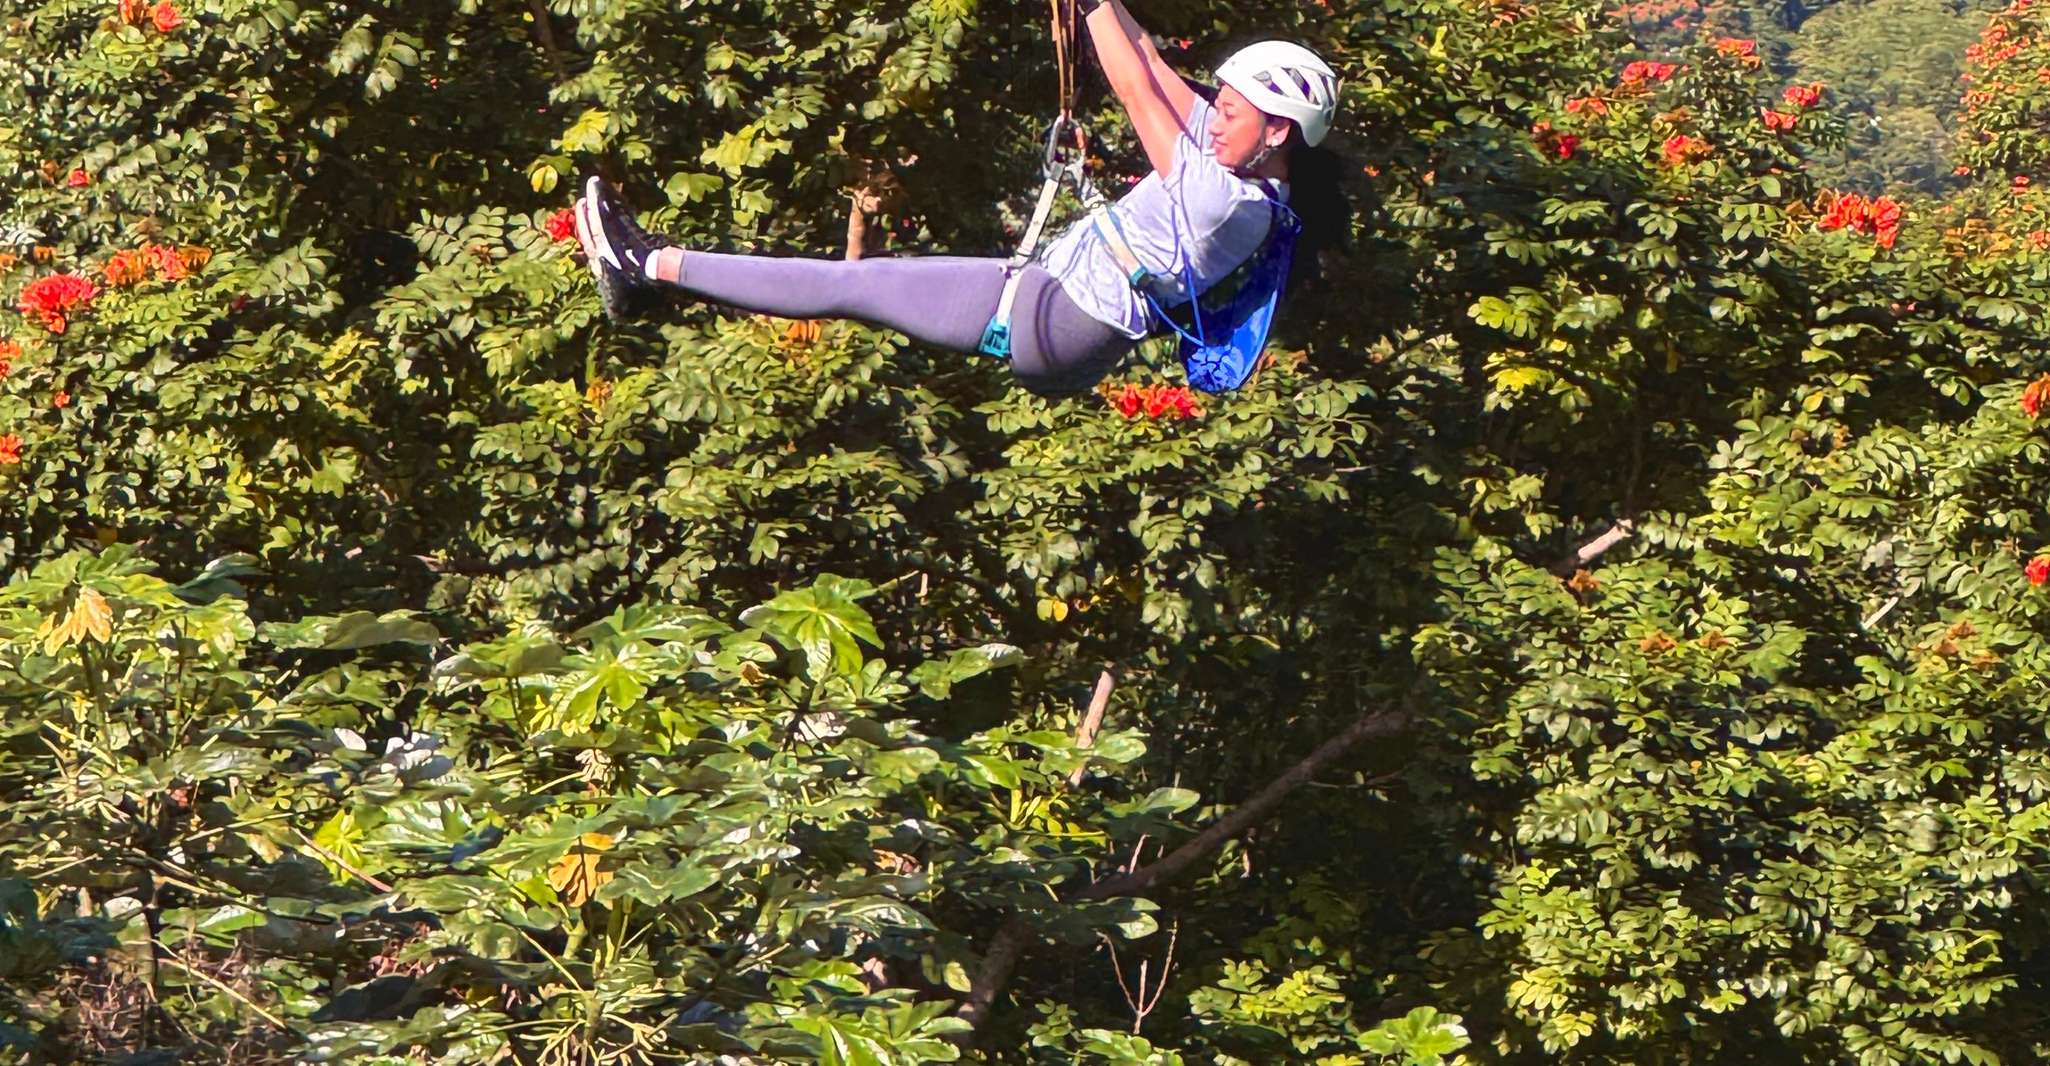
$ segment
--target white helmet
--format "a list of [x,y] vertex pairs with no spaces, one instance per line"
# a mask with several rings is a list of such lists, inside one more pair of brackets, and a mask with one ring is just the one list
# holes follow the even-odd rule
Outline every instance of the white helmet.
[[1302,130],[1305,144],[1314,146],[1321,142],[1333,123],[1336,114],[1338,81],[1336,73],[1310,50],[1292,42],[1273,40],[1248,45],[1234,53],[1215,71],[1219,81],[1234,88],[1265,114],[1294,120]]

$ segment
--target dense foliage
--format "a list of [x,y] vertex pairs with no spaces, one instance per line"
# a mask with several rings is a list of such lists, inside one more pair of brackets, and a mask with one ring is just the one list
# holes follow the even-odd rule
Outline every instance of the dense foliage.
[[[1624,22],[1594,5],[1485,0],[1310,1],[1261,13],[1203,0],[1134,5],[1194,72],[1248,32],[1299,35],[1345,71],[1354,246],[1286,310],[1283,344],[1247,390],[1190,401],[1165,350],[1147,350],[1096,393],[1050,400],[1012,388],[1002,368],[851,323],[781,323],[680,303],[645,329],[606,325],[560,214],[581,173],[618,178],[651,224],[700,245],[836,252],[860,193],[895,251],[998,252],[1031,184],[1055,82],[1041,6],[956,0],[728,4],[0,1],[0,335],[0,663],[0,1060],[743,1062],[2032,1062],[2045,1056],[2046,633],[2050,215],[2039,194],[2042,15],[2017,0],[1960,59],[1981,86],[1958,136],[1961,191],[1939,203],[1838,190],[1812,164],[1847,143],[1833,87],[1787,77],[1768,41],[1721,34],[1634,62]],[[1107,181],[1143,165],[1090,82]]]

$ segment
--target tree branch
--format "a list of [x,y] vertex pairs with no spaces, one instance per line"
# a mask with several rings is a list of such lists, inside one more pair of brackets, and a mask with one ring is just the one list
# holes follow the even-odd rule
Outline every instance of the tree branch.
[[[955,1013],[969,1022],[971,1035],[986,1017],[996,995],[1007,981],[1032,933],[1030,927],[1021,919],[1014,915],[1007,919],[994,938],[971,985],[969,997]],[[1101,671],[1082,721],[1075,732],[1078,748],[1089,748],[1101,726],[1114,682],[1111,670],[1107,667]],[[1078,787],[1084,773],[1084,766],[1078,766],[1068,777],[1068,788]]]
[[954,1013],[969,1024],[969,1029],[962,1033],[958,1042],[965,1046],[985,1021],[997,995],[1007,983],[1021,955],[1026,942],[1033,937],[1031,929],[1023,919],[1013,915],[1006,920],[990,944],[973,978],[969,995]]
[[[1231,839],[1271,815],[1291,792],[1303,785],[1362,740],[1396,733],[1410,721],[1407,709],[1368,712],[1276,778],[1253,797],[1165,857],[1148,866],[1096,882],[1071,896],[1069,902],[1093,901],[1138,894],[1178,876]],[[970,1024],[964,1043],[986,1019],[997,995],[1007,983],[1027,943],[1035,937],[1027,922],[1014,915],[999,929],[972,980],[970,993],[955,1014]],[[1099,678],[1099,692],[1105,691],[1104,680]]]
[[1572,555],[1562,559],[1552,565],[1551,572],[1563,577],[1571,575],[1575,570],[1582,568],[1619,543],[1632,537],[1636,531],[1635,519],[1623,519],[1617,521],[1610,529],[1582,546]]
[[1072,897],[1075,902],[1098,900],[1140,894],[1187,871],[1194,863],[1222,847],[1224,843],[1268,817],[1291,792],[1307,782],[1359,742],[1370,737],[1393,734],[1407,724],[1408,714],[1396,711],[1383,711],[1364,715],[1272,781],[1257,794],[1168,855],[1147,866],[1093,884]]
[[846,230],[846,245],[844,256],[846,260],[859,260],[869,251],[872,243],[869,225],[871,215],[880,208],[880,197],[865,186],[850,193],[850,207]]
[[528,0],[534,18],[537,38],[542,45],[549,59],[558,83],[568,81],[569,74],[562,58],[553,33],[550,14],[545,0]]
[[[1083,720],[1077,730],[1076,741],[1079,748],[1089,748],[1101,726],[1106,711],[1114,680],[1110,671],[1107,667],[1100,674]],[[1074,769],[1069,776],[1067,785],[1071,788],[1078,787],[1084,775],[1086,764]]]

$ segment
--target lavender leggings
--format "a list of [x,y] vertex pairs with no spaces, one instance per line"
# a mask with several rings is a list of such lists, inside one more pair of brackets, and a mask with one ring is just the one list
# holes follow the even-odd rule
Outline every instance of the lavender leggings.
[[[903,332],[918,341],[964,353],[975,353],[999,302],[1005,278],[1003,259],[942,256],[842,260],[734,255],[688,250],[684,256],[680,288],[697,296],[748,311],[788,318],[851,318]],[[1020,383],[1035,392],[1052,394],[1086,389],[1108,373],[1135,342],[1081,310],[1061,290],[1055,278],[1033,264],[1023,269],[1012,313],[1012,368]]]

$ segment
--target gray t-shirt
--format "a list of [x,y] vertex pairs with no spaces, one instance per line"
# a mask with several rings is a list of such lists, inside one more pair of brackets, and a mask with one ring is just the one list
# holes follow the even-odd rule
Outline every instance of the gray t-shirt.
[[[1198,96],[1176,144],[1173,171],[1164,182],[1158,172],[1149,173],[1114,205],[1124,236],[1143,266],[1176,275],[1174,304],[1188,299],[1179,278],[1185,268],[1192,270],[1199,293],[1226,276],[1257,250],[1271,227],[1273,211],[1262,182],[1240,177],[1215,161],[1206,131],[1212,105]],[[1067,229],[1038,255],[1038,263],[1058,280],[1063,293],[1089,315],[1138,340],[1148,332],[1147,306],[1130,284],[1093,224],[1096,212]],[[1286,183],[1271,183],[1274,196],[1286,202]]]

